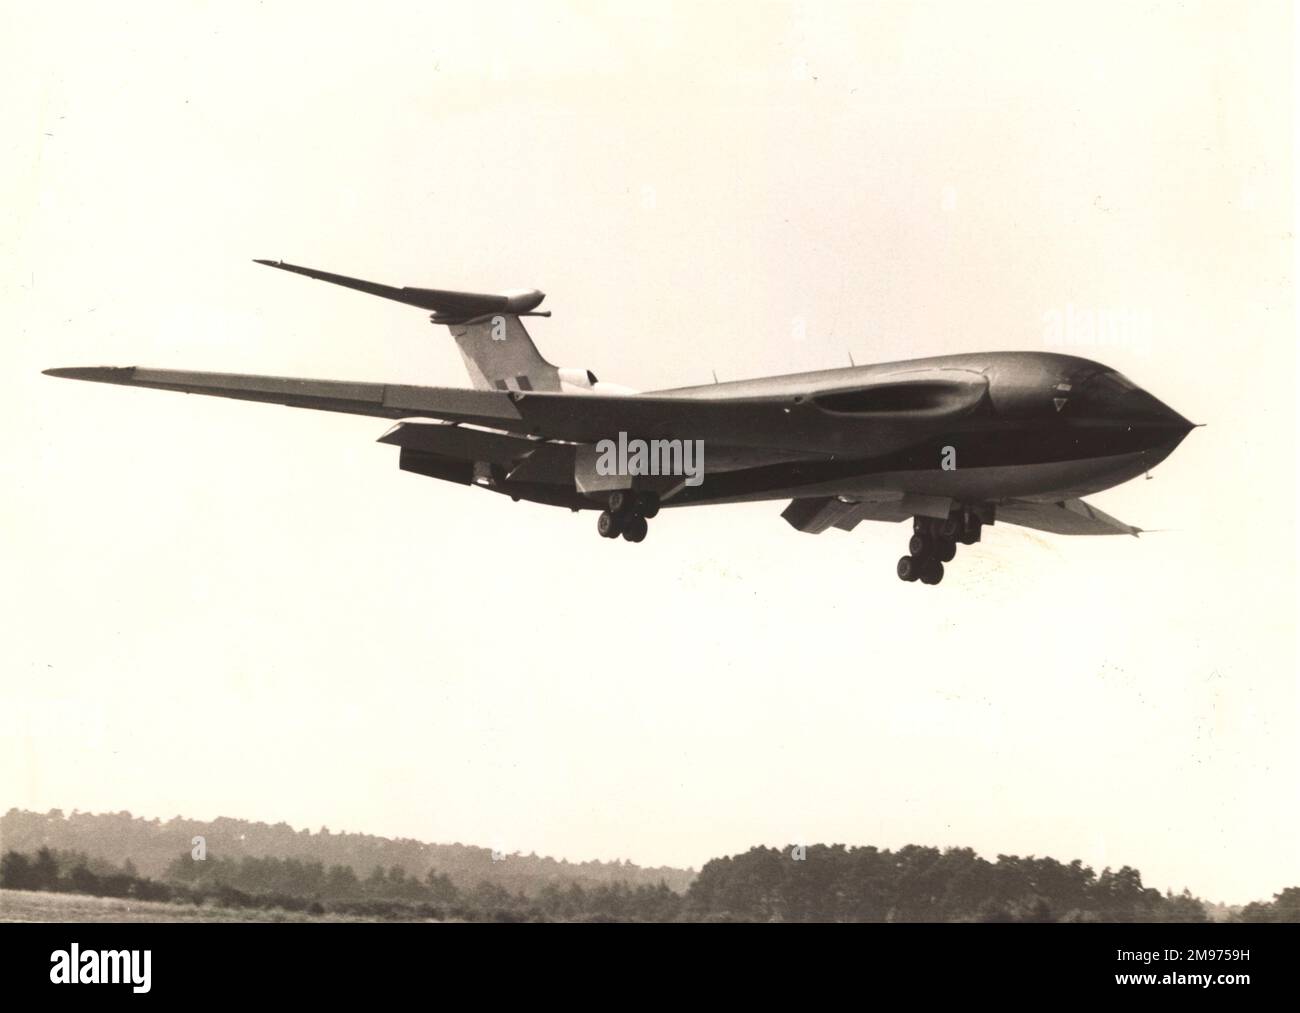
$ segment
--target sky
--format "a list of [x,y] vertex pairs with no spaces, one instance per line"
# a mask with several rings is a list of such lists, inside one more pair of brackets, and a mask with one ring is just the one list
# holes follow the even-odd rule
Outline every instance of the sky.
[[[692,866],[763,843],[928,844],[1140,868],[1148,884],[1243,903],[1300,883],[1300,720],[1296,678],[1294,115],[1292,14],[1284,4],[439,4],[152,3],[98,4],[7,5],[0,37],[4,158],[0,163],[0,417],[1,587],[0,806],[262,820],[585,859]],[[417,310],[258,267],[251,258],[278,258],[388,283],[484,291],[540,287],[554,316],[527,322],[547,358],[641,390],[955,352],[1020,349],[1078,353],[1117,368],[1202,427],[1151,475],[1090,498],[1102,510],[1155,533],[1138,538],[1064,538],[996,524],[931,587],[901,584],[892,573],[910,530],[888,523],[809,536],[784,524],[779,502],[660,513],[641,546],[597,538],[593,514],[546,508],[401,472],[380,420],[49,379],[49,366],[135,365],[458,386],[469,384],[450,336]]]

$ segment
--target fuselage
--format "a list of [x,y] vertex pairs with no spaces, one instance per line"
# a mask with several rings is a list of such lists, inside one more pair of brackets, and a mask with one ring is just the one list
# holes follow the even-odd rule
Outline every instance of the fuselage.
[[[705,399],[789,396],[829,410],[846,440],[833,454],[746,461],[745,456],[720,448],[729,458],[724,470],[711,467],[701,487],[682,489],[666,506],[835,494],[850,495],[895,489],[974,502],[1009,498],[1053,500],[1090,494],[1136,477],[1166,458],[1194,426],[1188,420],[1104,364],[1074,356],[1040,352],[992,352],[953,355],[738,381],[655,392],[658,396]],[[980,396],[967,412],[943,424],[920,444],[879,453],[864,442],[861,453],[855,452],[852,433],[872,431],[875,405],[863,402],[856,412],[853,394],[886,383],[912,381],[921,398],[927,381],[937,382],[957,377]]]

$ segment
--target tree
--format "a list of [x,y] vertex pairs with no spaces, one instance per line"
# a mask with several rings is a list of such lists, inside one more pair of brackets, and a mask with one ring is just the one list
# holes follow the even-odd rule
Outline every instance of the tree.
[[30,860],[24,855],[15,851],[7,851],[0,860],[0,887],[8,889],[34,889]]
[[47,847],[42,847],[37,853],[36,859],[32,866],[31,875],[33,884],[32,889],[41,890],[52,890],[57,889],[59,881],[59,869],[57,860],[52,850]]
[[450,878],[446,873],[439,873],[431,868],[426,876],[425,884],[431,901],[443,905],[453,905],[459,902],[460,898],[459,892]]
[[1273,904],[1274,912],[1274,921],[1291,923],[1300,922],[1300,887],[1290,887],[1275,895]]
[[335,864],[331,866],[327,872],[323,892],[328,897],[338,899],[350,899],[356,897],[360,891],[360,884],[351,866]]
[[1180,895],[1175,895],[1168,891],[1157,910],[1158,919],[1163,922],[1203,923],[1209,920],[1204,906],[1200,900],[1191,895],[1185,888]]
[[508,908],[511,902],[511,897],[508,891],[499,884],[482,879],[472,891],[471,899],[477,909],[483,914],[494,915],[503,910]]
[[98,893],[101,885],[100,880],[83,862],[78,864],[72,871],[70,875],[70,884],[74,892],[94,895]]
[[376,864],[365,881],[364,888],[367,895],[371,897],[378,898],[386,895],[387,878],[382,866]]
[[1300,887],[1290,887],[1275,895],[1272,902],[1253,902],[1245,906],[1233,920],[1240,922],[1265,923],[1278,922],[1300,922]]

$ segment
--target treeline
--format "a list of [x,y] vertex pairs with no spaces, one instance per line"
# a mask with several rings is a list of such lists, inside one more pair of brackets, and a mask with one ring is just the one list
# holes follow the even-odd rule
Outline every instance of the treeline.
[[1300,887],[1290,887],[1275,895],[1271,902],[1254,902],[1247,905],[1234,915],[1233,920],[1254,923],[1265,923],[1300,922]]
[[[215,820],[211,825],[183,821],[184,829],[162,824],[171,837],[208,827],[210,835],[187,835],[160,865],[150,852],[150,866],[122,853],[124,847],[107,835],[97,835],[90,847],[15,846],[24,839],[9,828],[16,824],[32,837],[32,815],[11,810],[0,832],[7,849],[0,860],[0,888],[79,892],[226,907],[271,908],[369,917],[463,920],[798,921],[939,922],[939,921],[1105,921],[1105,922],[1300,921],[1300,888],[1286,888],[1270,901],[1231,910],[1205,903],[1185,890],[1177,895],[1144,886],[1140,872],[1127,866],[1097,873],[1077,860],[1066,865],[1054,859],[1000,855],[991,863],[970,849],[909,846],[896,850],[816,844],[805,848],[758,848],[708,862],[687,888],[663,876],[653,882],[644,881],[649,871],[624,863],[558,863],[533,856],[507,856],[494,862],[489,851],[461,846],[416,845],[414,867],[399,862],[373,861],[359,868],[354,862],[327,862],[313,856],[249,854],[247,837],[227,852],[214,844],[231,835],[229,824],[262,829],[275,837],[281,832],[264,824]],[[79,828],[82,817],[58,814],[34,818],[56,837],[60,828]],[[369,843],[370,852],[386,855],[394,841],[323,832],[306,838],[357,837]],[[483,853],[488,874],[472,880],[463,861],[471,854]],[[598,866],[602,876],[625,869],[628,879],[591,880],[572,873]],[[443,868],[428,860],[433,847],[454,860]],[[191,836],[206,836],[205,847],[189,850]],[[142,822],[123,815],[120,825],[139,830]],[[568,873],[538,875],[550,862]],[[153,843],[157,829],[146,829],[145,838]],[[522,872],[508,869],[514,862],[525,866]]]
[[130,861],[121,867],[83,854],[54,851],[48,848],[42,848],[33,855],[8,850],[0,858],[0,888],[77,893],[113,897],[133,897],[144,900],[171,900],[171,892],[163,885],[140,876]]
[[[1077,861],[1065,865],[1053,859],[1000,856],[991,864],[968,849],[937,849],[911,846],[895,851],[815,845],[804,849],[755,848],[742,855],[710,861],[684,896],[664,884],[545,885],[536,896],[510,892],[489,880],[463,891],[445,874],[432,870],[418,878],[399,866],[377,867],[361,878],[349,867],[292,859],[177,855],[160,881],[140,875],[129,862],[120,867],[81,853],[42,849],[31,855],[8,851],[0,859],[0,888],[61,891],[228,908],[258,908],[360,917],[479,921],[833,921],[854,922],[1017,921],[1196,922],[1208,920],[1204,904],[1185,891],[1177,896],[1144,886],[1136,869],[1105,870],[1099,875]],[[1252,904],[1232,915],[1238,921],[1300,921],[1300,888],[1288,888],[1268,903]]]
[[43,814],[13,808],[0,818],[0,843],[4,848],[31,854],[44,846],[56,851],[80,852],[120,865],[130,859],[145,878],[162,879],[177,853],[190,850],[193,837],[202,837],[209,852],[227,859],[270,857],[351,867],[358,875],[366,875],[375,867],[399,866],[422,879],[432,868],[445,875],[462,891],[474,890],[481,881],[497,884],[509,893],[536,896],[548,884],[564,887],[574,882],[586,889],[617,882],[654,887],[662,880],[675,892],[685,892],[695,871],[670,868],[641,868],[629,862],[572,862],[516,853],[495,856],[490,849],[459,844],[431,844],[410,839],[391,839],[363,834],[333,832],[328,828],[296,830],[285,823],[269,824],[222,817],[212,821],[143,819],[126,812],[98,814],[52,810]]
[[1110,922],[1202,922],[1208,919],[1202,902],[1185,891],[1178,896],[1143,886],[1139,872],[1129,867],[1097,873],[1077,860],[1067,865],[1052,859],[1001,855],[992,864],[969,849],[908,846],[897,851],[820,845],[799,849],[755,848],[744,854],[707,862],[688,892],[690,909],[710,918],[760,921],[949,922],[958,921],[1013,922],[1103,921]]
[[278,858],[195,859],[189,854],[176,857],[162,881],[140,875],[129,862],[120,868],[80,853],[40,848],[33,856],[9,850],[0,857],[0,888],[73,893],[234,909],[260,909],[373,918],[487,921],[674,921],[682,915],[683,898],[662,882],[652,886],[617,882],[584,889],[579,883],[545,885],[536,897],[511,893],[498,884],[481,880],[472,890],[460,891],[446,874],[431,871],[421,880],[396,867],[376,867],[369,876],[359,880],[349,866],[323,867],[320,863]]

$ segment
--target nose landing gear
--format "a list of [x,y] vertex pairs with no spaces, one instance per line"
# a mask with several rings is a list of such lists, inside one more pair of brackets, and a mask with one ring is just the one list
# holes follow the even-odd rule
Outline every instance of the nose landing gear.
[[610,494],[608,508],[599,515],[597,529],[601,537],[615,539],[621,534],[627,542],[638,543],[644,539],[648,531],[647,519],[655,517],[659,510],[658,495],[652,492],[636,492],[629,490],[618,490]]
[[943,579],[944,565],[955,557],[957,543],[969,545],[980,540],[981,520],[971,512],[956,511],[945,519],[914,517],[914,532],[909,542],[909,554],[902,557],[898,562],[896,570],[898,577],[905,582],[914,582],[918,580],[927,585],[936,585]]

